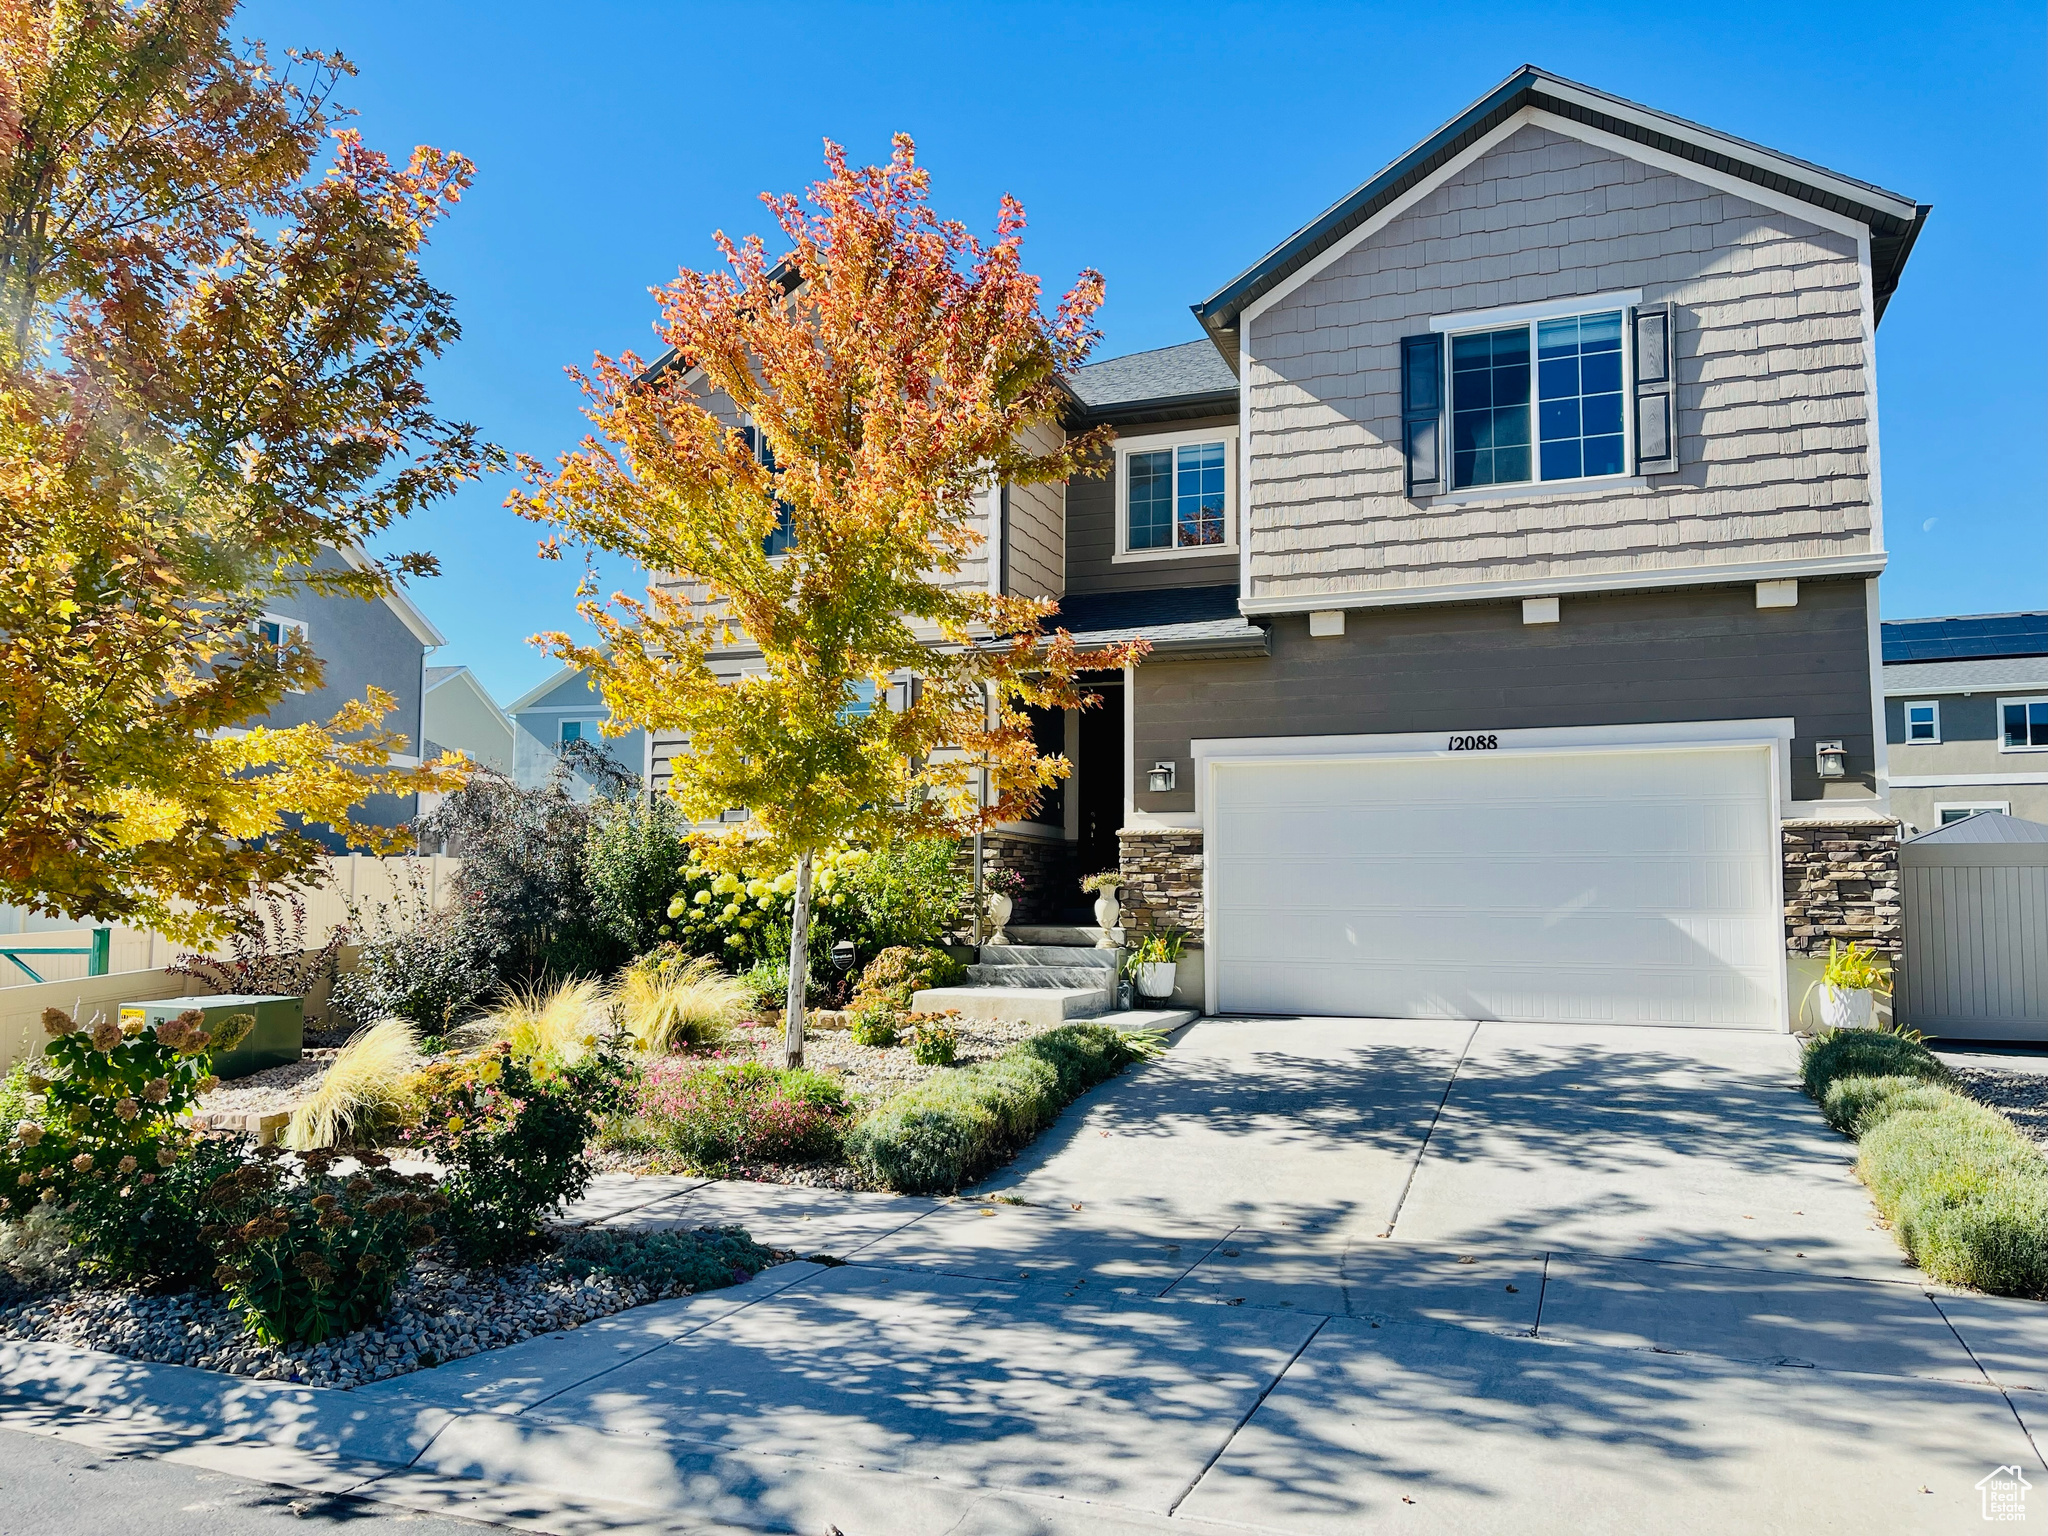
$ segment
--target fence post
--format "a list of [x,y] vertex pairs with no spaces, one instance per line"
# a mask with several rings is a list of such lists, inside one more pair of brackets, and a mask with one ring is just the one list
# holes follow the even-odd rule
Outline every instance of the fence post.
[[102,927],[94,930],[92,934],[88,974],[95,977],[108,975],[110,967],[110,951],[112,928]]

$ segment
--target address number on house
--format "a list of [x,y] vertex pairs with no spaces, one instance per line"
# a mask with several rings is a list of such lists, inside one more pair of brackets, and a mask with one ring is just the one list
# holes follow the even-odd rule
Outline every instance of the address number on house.
[[1449,751],[1459,751],[1497,750],[1499,746],[1497,734],[1473,734],[1471,735],[1454,735],[1449,738]]

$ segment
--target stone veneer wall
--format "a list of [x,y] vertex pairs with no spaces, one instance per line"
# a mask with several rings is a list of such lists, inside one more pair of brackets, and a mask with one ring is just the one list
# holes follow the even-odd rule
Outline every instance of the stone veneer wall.
[[[1075,866],[1078,845],[1059,839],[1039,839],[991,831],[983,836],[984,873],[1009,868],[1023,877],[1024,887],[1016,896],[1010,921],[1012,925],[1059,924],[1069,910],[1087,901],[1079,891]],[[974,930],[971,905],[973,844],[971,838],[961,838],[955,860],[968,894],[959,929],[964,935]]]
[[1200,944],[1204,937],[1203,902],[1203,833],[1192,829],[1125,829],[1119,832],[1120,870],[1125,882],[1119,897],[1123,911],[1122,924],[1128,935],[1151,928],[1177,927],[1185,931],[1189,943]]
[[1791,954],[1825,956],[1831,941],[1858,942],[1895,957],[1902,949],[1899,859],[1899,825],[1895,822],[1833,823],[1808,819],[1783,823],[1786,945]]

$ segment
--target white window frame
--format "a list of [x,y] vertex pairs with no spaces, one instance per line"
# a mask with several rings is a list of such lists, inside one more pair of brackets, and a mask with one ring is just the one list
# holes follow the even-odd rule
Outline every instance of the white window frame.
[[[1557,494],[1584,489],[1607,489],[1648,483],[1635,472],[1634,410],[1632,406],[1634,371],[1632,309],[1643,301],[1640,289],[1625,292],[1564,299],[1431,318],[1430,330],[1443,333],[1441,385],[1443,446],[1442,473],[1445,490],[1430,499],[1434,502],[1497,498],[1504,495]],[[1547,481],[1540,478],[1539,383],[1536,326],[1542,321],[1614,312],[1621,312],[1622,468],[1616,473]],[[1453,397],[1453,343],[1457,337],[1509,329],[1519,325],[1529,331],[1530,381],[1529,411],[1531,479],[1455,487],[1455,403]]]
[[[1941,743],[1940,701],[1936,699],[1905,700],[1903,707],[1904,745],[1932,745]],[[1933,735],[1923,738],[1913,736],[1912,710],[1924,708],[1932,711]],[[2000,728],[2002,734],[2002,716]]]
[[[273,624],[279,626],[280,636],[278,646],[280,657],[282,652],[282,635],[287,630],[295,632],[302,644],[310,644],[309,623],[301,619],[265,612],[258,618],[258,625]],[[294,694],[303,694],[305,690],[298,687],[290,687],[287,692]],[[266,644],[271,643],[259,631],[259,638]]]
[[[1937,826],[1955,824],[1944,819],[1946,812],[1963,812],[1968,814],[1991,813],[2010,814],[2010,802],[1936,802],[1934,808]],[[1966,815],[1956,820],[1968,819]]]
[[2003,696],[1998,698],[1996,724],[1998,746],[2001,753],[2048,753],[2048,745],[2037,746],[2033,745],[2017,746],[2009,745],[2006,739],[2004,715],[2007,706],[2020,705],[2048,704],[2048,695],[2035,694],[2015,696]]
[[[576,716],[565,716],[557,720],[555,745],[559,747],[567,744],[570,740],[585,741],[592,741],[595,736],[583,734],[586,728],[594,730],[596,722]],[[572,739],[562,733],[571,725],[578,726],[578,735]]]
[[[1115,446],[1115,549],[1112,564],[1181,560],[1238,554],[1238,452],[1240,427],[1226,426],[1117,439]],[[1223,543],[1159,549],[1132,550],[1129,544],[1128,458],[1131,454],[1176,449],[1187,444],[1224,443],[1224,539]],[[1175,454],[1174,529],[1178,536],[1178,458]]]

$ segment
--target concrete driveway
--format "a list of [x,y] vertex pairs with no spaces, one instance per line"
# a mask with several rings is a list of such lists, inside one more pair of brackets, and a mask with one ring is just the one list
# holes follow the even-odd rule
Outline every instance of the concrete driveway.
[[1092,1093],[981,1199],[941,1201],[681,1179],[604,1179],[575,1213],[581,1220],[639,1227],[743,1222],[761,1240],[808,1255],[730,1290],[668,1302],[349,1393],[220,1377],[51,1345],[0,1343],[0,1423],[298,1487],[544,1531],[835,1530],[846,1536],[1241,1531],[1694,1532],[1951,1531],[1979,1524],[1978,1480],[2006,1466],[2048,1491],[2048,1306],[1939,1292],[1901,1262],[1849,1172],[1849,1149],[1796,1094],[1789,1042],[1762,1036],[1300,1020],[1199,1022],[1160,1060]]

